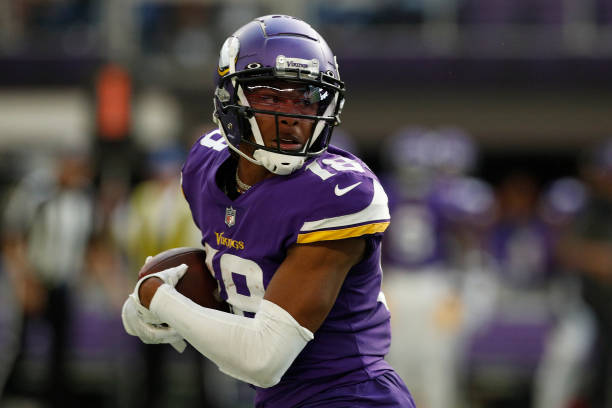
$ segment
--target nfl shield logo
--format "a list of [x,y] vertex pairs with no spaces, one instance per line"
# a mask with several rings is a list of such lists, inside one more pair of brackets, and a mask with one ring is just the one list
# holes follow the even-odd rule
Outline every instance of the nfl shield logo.
[[227,208],[226,207],[225,219],[225,223],[228,227],[232,227],[235,223],[236,214],[236,210],[231,207]]

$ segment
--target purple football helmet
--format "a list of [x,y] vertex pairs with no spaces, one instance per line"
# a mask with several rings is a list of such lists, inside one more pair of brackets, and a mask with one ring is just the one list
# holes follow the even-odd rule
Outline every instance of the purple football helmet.
[[[263,166],[273,173],[282,175],[289,174],[302,166],[306,158],[319,155],[327,149],[334,126],[340,123],[339,117],[344,103],[344,84],[340,79],[336,59],[326,42],[310,25],[293,17],[281,15],[270,15],[257,18],[240,28],[225,41],[220,52],[217,76],[217,85],[214,96],[214,108],[213,118],[231,149],[252,162]],[[303,104],[316,103],[316,112],[283,111],[273,104],[266,109],[252,107],[245,94],[258,87],[267,87],[280,81],[304,93]],[[287,118],[313,120],[312,132],[300,150],[282,150],[279,134],[279,122]],[[266,146],[254,114],[272,115],[276,123],[276,146]],[[238,147],[242,143],[252,144],[255,148],[253,158],[241,152]]]
[[539,206],[539,210],[546,221],[555,225],[564,225],[569,223],[579,212],[583,210],[588,198],[588,190],[584,183],[579,179],[572,177],[563,177],[553,181],[541,195]]
[[382,152],[385,156],[385,160],[390,160],[390,167],[396,171],[411,172],[418,170],[421,174],[436,177],[442,175],[458,175],[465,174],[472,169],[476,160],[477,150],[475,145],[470,136],[460,129],[451,127],[431,130],[418,127],[406,127],[400,129],[390,137]]

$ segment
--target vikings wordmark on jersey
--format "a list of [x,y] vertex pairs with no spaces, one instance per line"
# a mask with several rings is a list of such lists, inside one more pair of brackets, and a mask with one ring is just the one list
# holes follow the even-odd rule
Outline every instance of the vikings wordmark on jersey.
[[205,135],[193,147],[183,169],[183,189],[196,223],[202,232],[203,244],[207,254],[206,263],[219,282],[221,297],[230,304],[233,313],[251,317],[257,312],[266,287],[292,245],[364,236],[367,242],[367,249],[363,260],[352,268],[344,283],[334,306],[323,324],[277,385],[257,392],[257,402],[273,401],[280,406],[294,406],[310,396],[330,387],[367,380],[391,369],[383,359],[390,345],[390,316],[380,292],[382,273],[380,266],[380,239],[389,223],[387,196],[376,177],[365,164],[353,155],[332,146],[318,157],[307,160],[304,166],[290,175],[268,178],[256,184],[233,201],[220,189],[215,180],[219,167],[231,156],[218,130]]

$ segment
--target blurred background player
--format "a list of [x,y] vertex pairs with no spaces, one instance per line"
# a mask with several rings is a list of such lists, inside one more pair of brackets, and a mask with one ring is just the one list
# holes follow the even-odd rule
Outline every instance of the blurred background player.
[[485,182],[466,175],[475,165],[476,149],[468,135],[458,129],[446,128],[434,130],[415,128],[405,128],[391,137],[384,150],[382,159],[389,169],[383,178],[390,200],[392,222],[384,246],[385,288],[393,314],[392,323],[394,338],[390,352],[389,359],[407,383],[411,384],[417,403],[430,407],[447,407],[459,400],[458,366],[461,336],[464,323],[464,308],[461,294],[464,271],[474,267],[468,264],[469,255],[481,250],[480,233],[474,233],[478,228],[485,229],[492,216],[493,196]]
[[[496,183],[497,214],[487,236],[486,249],[492,260],[489,271],[495,282],[496,294],[489,318],[473,331],[467,341],[465,361],[467,374],[466,386],[474,401],[483,400],[488,404],[502,403],[506,402],[528,404],[532,393],[533,373],[538,366],[553,320],[549,299],[550,293],[559,273],[554,264],[554,245],[552,231],[538,213],[539,184],[531,175],[518,169],[510,169],[508,173],[504,172]],[[498,381],[499,392],[494,394],[483,392],[491,385],[485,385],[489,381]],[[493,379],[490,373],[492,369],[500,373],[499,378]],[[513,364],[501,363],[512,360]]]
[[[595,327],[592,314],[581,295],[579,277],[560,261],[556,266],[559,275],[549,290],[548,299],[554,324],[547,336],[543,352],[534,375],[533,407],[542,408],[565,407],[584,404],[585,373],[590,371],[588,367],[592,355]],[[562,177],[549,183],[541,196],[539,210],[543,220],[552,231],[555,259],[563,249],[563,241],[571,229],[577,215],[584,211],[588,196],[586,184],[578,177]]]
[[612,139],[606,139],[589,148],[583,155],[580,168],[580,174],[587,187],[588,199],[583,209],[576,217],[560,246],[559,255],[565,266],[579,277],[582,296],[593,315],[595,326],[595,341],[591,364],[592,369],[586,391],[587,402],[593,407],[606,407],[611,403],[610,383],[612,376],[612,309],[611,305],[612,293]]

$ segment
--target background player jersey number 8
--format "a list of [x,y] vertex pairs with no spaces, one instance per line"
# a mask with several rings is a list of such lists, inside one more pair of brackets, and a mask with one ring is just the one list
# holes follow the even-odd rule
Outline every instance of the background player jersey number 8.
[[260,303],[264,295],[265,289],[263,283],[263,271],[254,261],[231,254],[219,254],[217,250],[205,243],[206,261],[206,265],[218,281],[220,286],[220,294],[222,298],[227,299],[233,313],[249,317],[253,317],[259,308]]

